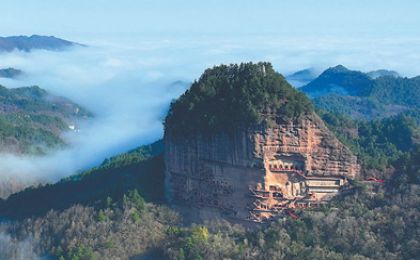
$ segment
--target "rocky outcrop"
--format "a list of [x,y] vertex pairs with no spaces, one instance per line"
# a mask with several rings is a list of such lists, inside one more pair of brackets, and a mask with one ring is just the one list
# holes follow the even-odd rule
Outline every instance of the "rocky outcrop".
[[274,118],[274,123],[269,126],[255,127],[210,135],[190,134],[184,136],[172,133],[168,128],[165,133],[165,167],[166,177],[165,182],[167,199],[174,204],[194,207],[198,217],[205,218],[216,215],[258,221],[262,221],[276,216],[288,208],[301,206],[305,207],[321,203],[338,193],[347,182],[347,179],[356,177],[359,171],[356,157],[341,143],[333,135],[315,113],[309,113],[284,123],[278,118]]

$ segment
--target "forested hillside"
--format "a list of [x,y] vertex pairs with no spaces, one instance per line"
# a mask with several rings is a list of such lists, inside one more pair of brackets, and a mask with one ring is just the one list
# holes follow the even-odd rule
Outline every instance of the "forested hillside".
[[[344,192],[330,203],[314,209],[296,209],[293,216],[286,215],[270,223],[244,226],[220,220],[206,223],[185,223],[179,213],[165,205],[164,192],[164,167],[162,158],[163,146],[160,141],[105,160],[102,165],[62,180],[58,183],[30,188],[15,194],[0,202],[0,215],[9,221],[0,223],[0,230],[9,234],[13,243],[0,252],[0,259],[12,256],[20,242],[30,241],[32,250],[39,256],[47,256],[56,259],[133,259],[142,257],[156,259],[416,259],[420,252],[419,238],[420,212],[420,176],[419,114],[411,111],[387,118],[368,121],[353,119],[346,115],[318,110],[319,114],[329,128],[357,155],[362,166],[362,175],[351,183],[353,188]],[[215,84],[208,88],[195,82],[195,98],[191,100],[181,99],[183,104],[176,108],[200,119],[198,112],[214,116],[209,106],[200,107],[198,101],[202,95],[210,94],[218,79],[212,71],[208,76]],[[291,102],[308,101],[304,98],[278,84],[284,95],[290,95]],[[179,126],[173,121],[173,127],[186,127],[187,119],[182,117]],[[274,106],[280,95],[265,100]],[[221,118],[212,122],[213,126],[226,122]],[[381,179],[385,182],[366,181],[370,177]],[[233,95],[236,89],[227,89],[227,95]],[[254,98],[253,94],[242,93],[243,97]],[[280,77],[274,76],[273,82],[282,82]],[[262,96],[269,92],[261,91]],[[261,105],[258,109],[268,107]],[[219,101],[222,107],[224,101]]]
[[400,158],[416,150],[420,143],[420,127],[418,114],[403,113],[399,115],[379,120],[368,121],[360,120],[354,120],[350,117],[342,114],[323,112],[325,111],[318,111],[324,121],[327,125],[336,135],[341,141],[345,144],[357,155],[359,160],[363,165],[363,170],[375,169],[382,172],[388,168]]
[[281,115],[285,118],[293,118],[305,113],[311,112],[313,108],[308,98],[288,84],[281,74],[275,72],[270,63],[243,63],[239,65],[222,65],[206,70],[198,81],[194,82],[189,90],[176,101],[172,103],[164,126],[174,132],[179,131],[185,132],[192,131],[217,131],[221,129],[225,130],[251,126],[270,122],[263,122],[264,118],[263,114],[267,113]]
[[322,109],[330,112],[346,114],[355,119],[365,119],[369,120],[397,115],[403,111],[412,110],[418,110],[420,107],[420,77],[408,78],[399,77],[397,73],[376,73],[377,77],[357,71],[353,71],[348,69],[343,66],[338,66],[333,68],[329,68],[317,78],[305,86],[299,89],[312,98],[314,104],[318,109]]
[[162,142],[159,141],[150,145],[143,146],[123,154],[107,159],[99,166],[92,169],[64,179],[55,184],[48,184],[30,188],[12,195],[6,200],[0,202],[0,215],[13,218],[22,218],[42,215],[53,209],[59,210],[64,209],[76,204],[95,206],[101,206],[104,199],[109,197],[111,199],[119,198],[126,192],[131,189],[139,189],[147,201],[159,202],[163,202],[163,177]]
[[61,139],[60,134],[75,127],[77,121],[93,116],[90,113],[78,105],[65,98],[54,96],[37,86],[12,89],[0,86],[0,152],[4,152],[20,154],[46,154],[49,150],[60,148],[65,145],[64,141]]

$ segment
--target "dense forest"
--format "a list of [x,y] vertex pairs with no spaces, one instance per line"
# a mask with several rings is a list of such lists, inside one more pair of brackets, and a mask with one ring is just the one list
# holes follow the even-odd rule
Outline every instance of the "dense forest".
[[420,133],[419,114],[407,113],[402,113],[396,116],[391,117],[378,120],[367,121],[363,120],[355,120],[345,114],[329,113],[318,109],[318,113],[327,125],[343,143],[347,145],[357,156],[359,160],[363,165],[363,170],[374,169],[382,172],[390,167],[398,160],[402,157],[416,150],[420,142]]
[[350,115],[352,118],[369,120],[388,117],[399,114],[404,111],[420,109],[420,77],[408,78],[400,77],[391,73],[385,73],[385,76],[381,76],[373,78],[368,74],[357,71],[350,70],[342,66],[336,66],[325,71],[317,78],[305,86],[299,89],[311,97],[316,108],[330,112]]
[[192,131],[199,131],[203,132],[224,130],[261,124],[265,118],[264,114],[274,113],[289,118],[297,117],[312,110],[312,104],[306,96],[289,85],[282,75],[274,71],[271,63],[243,63],[239,65],[222,65],[206,70],[198,81],[194,82],[189,90],[171,105],[165,124],[166,130],[187,132]]
[[36,86],[11,89],[1,86],[0,87],[0,152],[11,152],[17,154],[27,154],[38,155],[47,153],[52,150],[61,148],[66,145],[60,134],[69,129],[69,125],[79,120],[91,117],[91,113],[82,108],[78,105],[65,98],[54,96],[50,94],[46,91]]

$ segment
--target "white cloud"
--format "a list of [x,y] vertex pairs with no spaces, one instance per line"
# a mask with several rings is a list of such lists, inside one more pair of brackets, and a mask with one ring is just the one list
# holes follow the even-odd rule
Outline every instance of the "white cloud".
[[209,38],[192,39],[182,38],[167,40],[134,41],[133,43],[107,43],[100,47],[79,48],[66,52],[35,51],[30,53],[16,52],[0,54],[0,67],[14,67],[25,71],[28,75],[20,80],[0,80],[0,84],[12,87],[37,84],[55,94],[65,96],[84,106],[96,114],[96,118],[91,122],[81,126],[81,133],[65,135],[72,147],[45,157],[19,157],[8,155],[0,155],[0,174],[49,180],[53,181],[99,163],[106,157],[157,139],[162,135],[162,121],[171,99],[176,98],[185,89],[171,87],[169,83],[178,80],[191,81],[199,77],[204,68],[223,63],[266,60],[272,62],[277,70],[286,74],[303,68],[312,67],[320,70],[339,64],[365,71],[381,68],[397,70],[403,75],[412,76],[419,74],[420,38],[390,39],[366,39],[315,37],[290,38],[280,36],[276,37],[246,37],[233,39]]

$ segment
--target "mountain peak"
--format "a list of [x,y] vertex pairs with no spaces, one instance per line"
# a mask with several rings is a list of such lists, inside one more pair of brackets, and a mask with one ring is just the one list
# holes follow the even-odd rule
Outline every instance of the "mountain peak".
[[401,77],[398,72],[391,70],[382,69],[378,69],[378,70],[368,72],[367,75],[373,79],[375,79],[381,77],[385,77],[383,76],[395,78]]
[[368,76],[362,72],[348,69],[342,65],[337,65],[337,66],[329,68],[323,72],[320,76],[305,86],[299,89],[313,97],[321,96],[332,93],[349,95],[356,96],[366,95],[370,91],[372,84],[372,79]]
[[17,50],[29,52],[36,49],[48,50],[59,51],[64,50],[67,48],[77,46],[85,46],[78,43],[65,40],[52,36],[44,36],[35,34],[30,36],[23,36],[25,35],[16,36],[0,37],[0,52],[3,51],[9,52],[17,49]]
[[9,78],[11,79],[16,78],[22,75],[24,73],[21,70],[10,67],[8,68],[6,68],[0,69],[0,78]]
[[345,72],[350,71],[349,69],[344,66],[340,64],[341,65],[334,66],[336,67],[331,67],[325,71],[336,72]]
[[262,62],[258,63],[247,63],[216,66],[205,71],[198,81],[194,82],[191,87],[177,101],[172,104],[164,127],[181,132],[198,130],[204,132],[219,130],[234,129],[240,127],[247,127],[253,125],[258,125],[266,121],[265,114],[279,114],[289,119],[312,110],[311,102],[303,95],[290,86],[283,76],[275,71],[270,63]]

